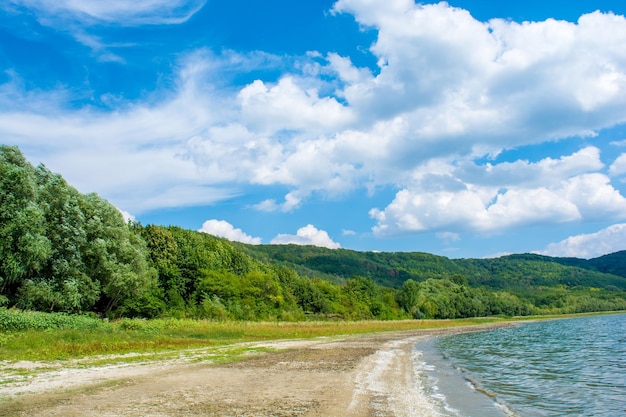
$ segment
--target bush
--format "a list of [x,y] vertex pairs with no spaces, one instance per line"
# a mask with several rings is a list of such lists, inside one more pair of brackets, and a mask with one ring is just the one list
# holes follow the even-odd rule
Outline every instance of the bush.
[[100,329],[106,328],[109,324],[104,321],[95,317],[79,315],[73,315],[62,313],[47,313],[27,311],[12,309],[0,308],[0,331],[48,330],[65,329],[75,329],[79,330]]

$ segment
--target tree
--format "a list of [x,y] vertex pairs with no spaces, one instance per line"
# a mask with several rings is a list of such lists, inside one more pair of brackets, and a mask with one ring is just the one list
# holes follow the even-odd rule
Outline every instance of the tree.
[[126,299],[139,298],[147,288],[151,288],[156,282],[156,271],[147,264],[148,253],[144,240],[126,224],[119,210],[106,201],[95,194],[88,194],[83,200],[83,209],[86,221],[85,228],[87,242],[84,250],[86,269],[88,275],[100,283],[103,297],[101,304],[102,311],[107,314],[115,307]]
[[38,189],[34,170],[16,147],[0,146],[0,294],[11,300],[15,297],[17,289],[23,284],[24,280],[36,277],[51,254],[51,245],[45,234],[45,220],[43,212],[38,204]]
[[39,206],[43,212],[45,220],[45,232],[52,249],[46,263],[39,276],[30,280],[20,291],[18,305],[25,308],[55,311],[78,312],[91,310],[100,296],[100,283],[88,274],[84,260],[84,251],[89,239],[85,230],[86,220],[82,207],[84,196],[67,184],[61,176],[53,173],[42,165],[35,170],[39,192]]
[[404,282],[398,294],[398,303],[402,309],[411,314],[415,318],[421,318],[422,314],[418,307],[419,301],[419,284],[412,279],[408,279],[408,280]]
[[346,302],[352,314],[352,319],[366,319],[381,315],[384,309],[380,295],[380,292],[377,286],[371,279],[363,277],[356,276],[346,281],[342,290],[346,297]]
[[43,164],[36,168],[29,164],[17,148],[2,146],[0,150],[0,293],[3,304],[15,305],[22,308],[77,313],[97,309],[106,314],[126,299],[140,299],[145,289],[155,287],[155,272],[148,266],[146,244],[124,221],[119,211],[112,205],[95,194],[83,195],[70,186],[60,175],[50,172]]

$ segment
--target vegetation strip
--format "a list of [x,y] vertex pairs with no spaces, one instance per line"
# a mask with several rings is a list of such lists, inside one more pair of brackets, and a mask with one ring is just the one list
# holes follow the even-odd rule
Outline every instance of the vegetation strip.
[[[63,361],[89,358],[90,362],[101,360],[103,355],[115,355],[114,361],[149,360],[151,356],[157,359],[170,353],[176,355],[186,351],[193,355],[193,349],[215,352],[237,343],[292,339],[311,339],[317,337],[361,334],[378,332],[445,328],[538,319],[577,317],[560,315],[555,316],[506,318],[498,317],[446,320],[429,320],[304,322],[218,322],[183,319],[126,319],[110,321],[95,318],[71,317],[76,319],[75,327],[66,327],[72,322],[51,320],[48,329],[30,328],[17,331],[0,327],[0,355],[5,366],[18,361]],[[61,313],[37,313],[0,309],[0,316],[12,314],[14,324],[21,315],[31,321],[34,314],[44,319]]]
[[[3,337],[0,343],[0,356],[6,361],[28,360],[33,361],[46,360],[50,361],[82,358],[86,356],[137,353],[155,353],[197,348],[218,347],[236,343],[288,339],[309,339],[313,337],[358,334],[402,330],[425,329],[499,322],[503,318],[486,318],[443,321],[426,320],[422,321],[407,320],[403,321],[315,322],[215,322],[194,320],[160,319],[151,320],[129,319],[107,322],[103,320],[100,326],[89,326],[85,328],[68,328],[31,329],[19,331],[4,331],[0,332]],[[11,310],[10,314],[20,314]]]
[[[245,245],[178,227],[125,223],[121,214],[113,205],[95,194],[82,194],[44,166],[32,167],[17,147],[0,146],[0,307],[89,315],[114,319],[124,317],[160,318],[164,317],[247,321],[362,320],[445,319],[503,315],[509,316],[626,310],[626,251],[591,260],[547,257],[528,254],[506,256],[494,259],[453,259],[422,253],[379,253],[287,245]],[[62,316],[55,316],[53,320],[68,320]],[[3,326],[19,326],[20,322]],[[127,349],[134,348],[132,340]]]

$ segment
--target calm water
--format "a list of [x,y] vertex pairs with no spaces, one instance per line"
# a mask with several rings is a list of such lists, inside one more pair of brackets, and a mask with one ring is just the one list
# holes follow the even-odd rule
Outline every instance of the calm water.
[[421,383],[430,395],[436,398],[446,416],[500,417],[505,416],[626,416],[626,315],[590,317],[522,324],[516,327],[432,339],[416,345],[415,363]]

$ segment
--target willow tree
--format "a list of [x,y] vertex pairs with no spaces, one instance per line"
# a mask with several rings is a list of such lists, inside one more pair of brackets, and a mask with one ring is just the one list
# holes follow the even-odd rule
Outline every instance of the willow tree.
[[83,195],[71,186],[59,175],[51,172],[45,166],[33,167],[16,147],[1,146],[0,151],[0,304],[7,304],[29,309],[72,312],[97,311],[107,314],[127,299],[135,299],[156,282],[156,273],[148,266],[146,246],[143,239],[126,224],[119,210],[95,194]]
[[43,211],[38,204],[38,190],[34,168],[27,161],[16,147],[0,146],[0,305],[13,301],[16,291],[26,279],[30,279],[37,276],[51,253],[51,245],[45,234],[45,220]]

